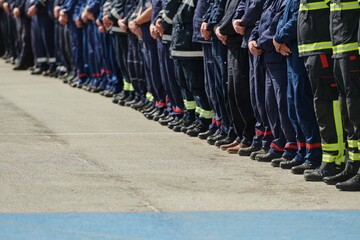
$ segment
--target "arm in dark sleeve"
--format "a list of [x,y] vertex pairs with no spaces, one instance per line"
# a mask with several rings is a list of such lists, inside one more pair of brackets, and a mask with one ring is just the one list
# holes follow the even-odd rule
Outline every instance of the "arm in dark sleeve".
[[163,29],[167,30],[171,28],[172,26],[173,21],[172,21],[177,12],[177,11],[180,6],[182,2],[181,0],[168,0],[163,10],[164,10],[162,16],[162,20],[160,24]]
[[266,31],[262,33],[260,38],[258,40],[258,44],[262,49],[266,49],[274,47],[273,46],[273,37],[275,36],[278,23],[284,12],[284,9],[286,0],[284,0],[282,3],[281,7],[275,12],[277,12]]
[[116,21],[125,17],[124,10],[124,2],[121,0],[117,0],[114,6],[111,8],[109,17],[111,21],[115,22]]
[[61,10],[64,10],[65,14],[68,15],[68,16],[73,14],[77,1],[78,0],[66,0],[62,6],[61,5]]
[[224,15],[225,8],[227,0],[219,0],[217,4],[217,6],[214,13],[207,25],[207,29],[211,31],[214,31],[215,26],[220,22]]
[[99,12],[100,12],[100,8],[102,1],[100,0],[93,0],[88,4],[87,8],[88,6],[88,11],[92,13],[95,17],[98,16]]
[[162,9],[162,0],[152,0],[152,21],[151,21],[154,25]]
[[203,22],[208,22],[211,17],[212,12],[214,7],[215,7],[214,4],[214,0],[209,0],[209,6],[206,12],[203,17]]
[[233,19],[241,19],[243,17],[245,10],[245,4],[246,4],[245,0],[241,0],[238,4],[238,5],[235,11]]
[[[291,18],[286,22],[280,21],[278,25],[277,31],[274,37],[276,41],[276,42],[281,43],[286,42],[288,43],[297,39],[297,20],[299,7],[298,5],[293,7],[296,7],[291,9],[295,10],[291,13]],[[290,5],[297,4],[293,1],[290,1],[286,4],[292,4]]]
[[252,41],[257,41],[257,40],[259,37],[258,27],[259,21],[255,23],[255,26],[250,35],[249,42]]
[[247,27],[254,26],[255,24],[260,18],[263,11],[264,5],[266,1],[267,0],[253,0],[246,12],[244,14],[241,19],[242,19],[241,25],[245,27]]

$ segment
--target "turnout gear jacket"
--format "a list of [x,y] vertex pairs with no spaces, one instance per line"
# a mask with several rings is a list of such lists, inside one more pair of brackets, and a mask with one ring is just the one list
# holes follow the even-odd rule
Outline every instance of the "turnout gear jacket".
[[330,31],[333,48],[333,57],[335,58],[344,57],[353,54],[358,54],[358,42],[357,37],[359,25],[360,7],[357,0],[331,0],[330,5]]
[[173,24],[172,35],[172,39],[170,47],[171,52],[171,56],[175,58],[202,58],[203,56],[202,48],[201,44],[193,41],[193,20],[195,8],[198,0],[184,0],[182,3],[178,0],[168,0],[163,12],[161,25],[167,30],[168,30],[172,23]]
[[298,40],[299,56],[308,56],[318,54],[332,54],[332,45],[330,35],[330,6],[327,4],[328,0],[300,0],[300,3],[298,17]]

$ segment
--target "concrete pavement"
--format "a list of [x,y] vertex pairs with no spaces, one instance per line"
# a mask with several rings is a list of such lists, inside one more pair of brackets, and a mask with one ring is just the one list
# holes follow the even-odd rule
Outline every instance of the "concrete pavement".
[[[302,177],[283,170],[236,155],[231,155],[197,138],[191,138],[182,133],[176,133],[152,121],[145,119],[142,114],[130,108],[113,104],[110,99],[65,85],[60,80],[41,76],[31,76],[28,71],[16,72],[11,70],[11,66],[0,60],[0,213],[10,213],[1,215],[0,225],[9,227],[7,219],[17,216],[24,220],[29,215],[11,215],[15,213],[119,213],[127,212],[143,214],[145,212],[226,212],[250,210],[359,210],[360,194],[356,192],[340,192],[333,186],[328,186],[321,182],[305,182]],[[22,230],[23,223],[19,222],[10,226],[17,226]],[[139,236],[135,239],[156,239]],[[80,239],[105,239],[85,237]],[[46,238],[28,238],[30,239],[52,239]]]

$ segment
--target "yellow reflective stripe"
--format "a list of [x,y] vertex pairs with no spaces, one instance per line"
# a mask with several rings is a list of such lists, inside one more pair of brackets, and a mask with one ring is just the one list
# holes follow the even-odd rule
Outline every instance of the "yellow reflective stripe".
[[328,42],[320,42],[307,44],[303,44],[298,46],[299,50],[299,53],[309,52],[314,51],[326,49],[332,49],[332,42],[330,41],[326,41]]
[[339,165],[340,165],[345,162],[345,156],[342,156],[338,158],[335,160],[335,162],[338,166]]
[[133,86],[132,83],[128,83],[128,91],[135,91]]
[[358,148],[358,141],[356,140],[347,140],[348,144],[348,147],[353,148]]
[[125,81],[125,79],[123,79],[123,90],[128,91],[134,91],[134,89],[131,83]]
[[[324,0],[324,1],[327,5],[331,0]],[[360,0],[359,0],[359,1],[360,1]]]
[[184,100],[184,105],[187,110],[195,110],[196,106],[196,102],[194,101],[190,101]]
[[334,11],[351,10],[360,9],[360,7],[357,1],[352,1],[354,2],[349,2],[335,3],[331,3],[330,6],[330,11]]
[[201,114],[201,108],[197,106],[196,105],[195,112],[198,113],[200,116]]
[[210,119],[213,118],[214,114],[214,113],[211,109],[210,111],[208,110],[201,109],[200,117],[202,117],[206,119]]
[[153,95],[149,92],[146,93],[146,97],[149,101],[153,101],[154,99]]
[[[333,53],[336,54],[346,52],[354,51],[358,50],[358,43],[356,42],[352,42],[354,43],[342,44],[335,46],[333,46]],[[359,8],[360,10],[360,7]]]
[[335,162],[338,157],[339,156],[334,155],[324,154],[322,156],[322,160],[323,162],[327,162],[330,163]]
[[335,143],[331,144],[322,144],[322,150],[327,151],[338,151],[342,148],[343,150],[345,146],[343,145],[345,144],[342,144],[343,146],[340,145],[340,143]]
[[354,161],[360,161],[360,153],[348,152],[349,156],[350,159]]
[[323,1],[323,2],[304,3],[300,4],[299,11],[308,11],[315,10],[326,9],[330,7]]
[[338,100],[334,100],[333,103],[333,114],[337,137],[337,141],[338,143],[339,149],[337,157],[336,163],[339,164],[342,162],[344,162],[345,142],[344,144],[343,128],[342,119],[340,107],[340,103]]

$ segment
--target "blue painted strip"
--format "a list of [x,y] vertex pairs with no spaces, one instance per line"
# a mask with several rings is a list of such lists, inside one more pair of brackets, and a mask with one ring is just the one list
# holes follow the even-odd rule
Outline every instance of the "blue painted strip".
[[170,213],[103,213],[23,214],[0,214],[0,239],[43,240],[74,239],[78,240],[113,239],[146,240],[173,240],[182,239],[189,240],[194,239],[205,240],[219,239],[223,240],[240,239],[318,239],[332,240],[337,239],[349,239],[354,240],[360,238],[360,210],[352,211],[254,211],[232,212],[192,212]]

